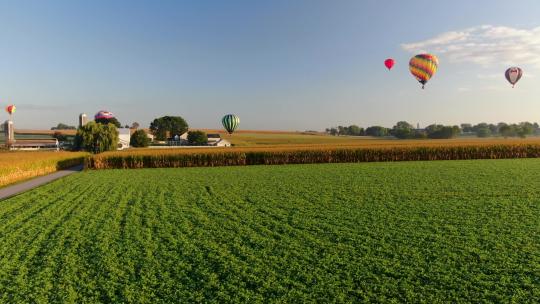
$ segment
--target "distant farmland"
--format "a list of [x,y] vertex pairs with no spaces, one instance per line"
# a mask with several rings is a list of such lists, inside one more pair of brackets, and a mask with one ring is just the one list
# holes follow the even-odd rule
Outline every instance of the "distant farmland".
[[0,206],[0,302],[148,303],[195,302],[287,303],[292,302],[422,302],[427,303],[540,302],[540,159],[518,160],[491,160],[200,168],[89,171],[71,176],[3,202]]

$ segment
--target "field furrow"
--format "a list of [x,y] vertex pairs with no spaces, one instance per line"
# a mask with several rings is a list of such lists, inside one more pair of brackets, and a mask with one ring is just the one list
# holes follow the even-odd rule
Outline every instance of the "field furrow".
[[540,159],[342,164],[88,171],[71,176],[2,202],[0,206],[0,302],[51,302],[84,303],[136,302],[141,303],[210,302],[476,302],[523,302],[540,300]]

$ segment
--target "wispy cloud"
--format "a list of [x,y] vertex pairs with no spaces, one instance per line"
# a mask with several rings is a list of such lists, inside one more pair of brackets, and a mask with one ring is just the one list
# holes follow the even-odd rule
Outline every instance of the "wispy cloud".
[[495,79],[503,77],[505,75],[502,73],[493,73],[489,74],[479,74],[476,76],[480,79]]
[[536,27],[531,29],[519,29],[502,26],[484,25],[457,31],[446,32],[430,39],[418,42],[406,43],[401,45],[403,49],[411,53],[430,52],[446,57],[453,62],[473,63],[483,66],[488,66],[493,64],[516,65],[531,65],[540,68],[540,27]]

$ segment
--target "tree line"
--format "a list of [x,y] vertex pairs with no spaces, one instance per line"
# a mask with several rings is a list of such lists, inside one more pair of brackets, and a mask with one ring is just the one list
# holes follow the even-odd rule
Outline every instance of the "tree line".
[[399,139],[420,139],[424,138],[439,139],[447,139],[459,136],[467,136],[488,137],[492,136],[509,137],[519,137],[524,138],[530,135],[540,135],[540,127],[537,123],[523,122],[516,124],[509,124],[502,122],[495,124],[481,123],[474,125],[468,123],[464,123],[460,125],[450,125],[432,124],[424,128],[416,128],[411,124],[405,121],[398,121],[392,128],[388,128],[381,126],[371,126],[364,129],[356,125],[331,127],[325,129],[325,133],[336,136],[346,135],[351,136],[368,136],[379,137],[392,136]]
[[[78,128],[74,140],[74,149],[88,151],[94,153],[98,153],[116,150],[118,146],[119,134],[117,129],[122,125],[115,117],[111,118],[104,118],[91,121]],[[157,140],[164,141],[181,135],[188,132],[187,140],[189,145],[204,145],[209,141],[206,133],[202,131],[189,131],[188,123],[181,116],[163,116],[153,120],[149,126],[150,132],[154,135]],[[151,143],[145,130],[139,129],[139,123],[134,122],[131,127],[126,125],[126,128],[137,129],[130,135],[130,146],[135,147],[147,147]],[[66,136],[59,133],[55,133],[55,138],[67,140]],[[58,125],[64,129],[63,123]]]

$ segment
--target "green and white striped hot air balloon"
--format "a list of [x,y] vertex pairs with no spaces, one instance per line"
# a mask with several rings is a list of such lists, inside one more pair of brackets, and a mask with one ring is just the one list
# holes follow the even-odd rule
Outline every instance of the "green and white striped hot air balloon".
[[238,126],[240,122],[240,121],[239,117],[233,114],[227,114],[222,118],[222,122],[223,126],[228,133],[231,134],[235,131]]

